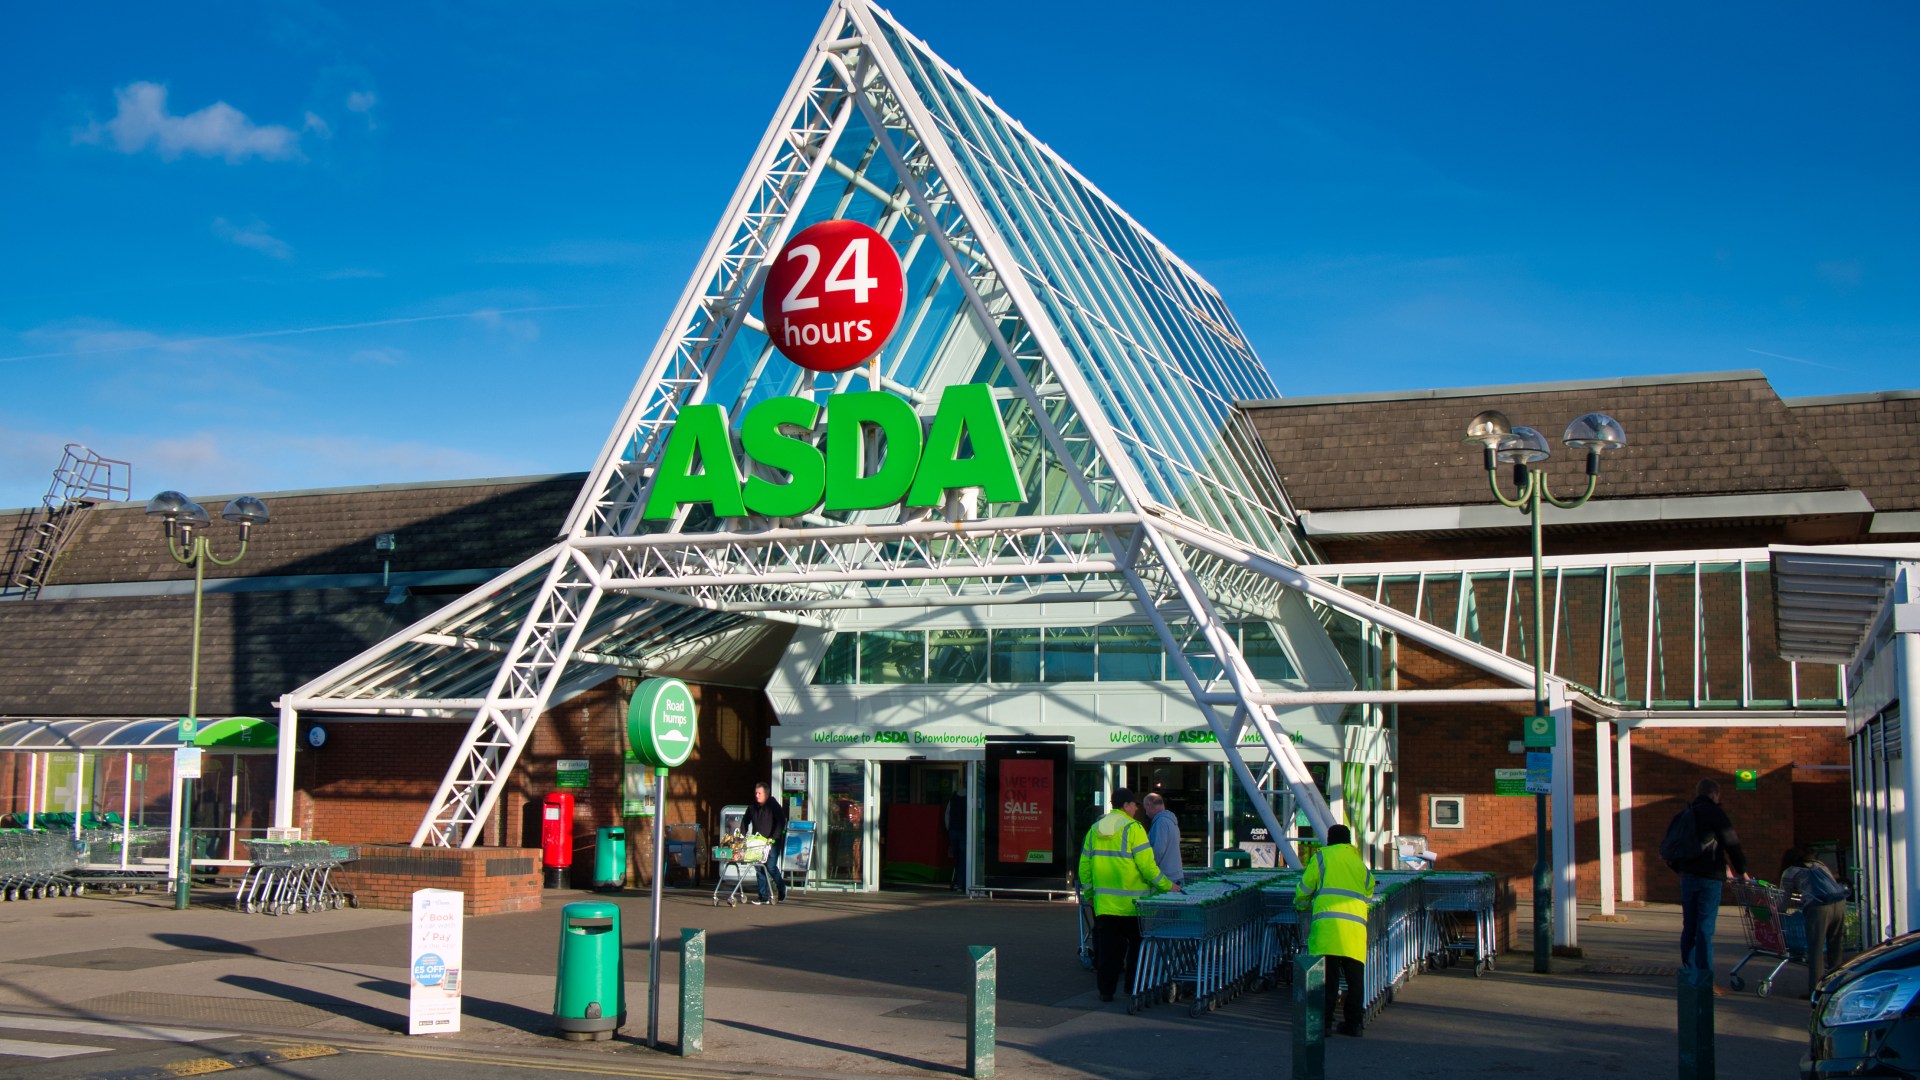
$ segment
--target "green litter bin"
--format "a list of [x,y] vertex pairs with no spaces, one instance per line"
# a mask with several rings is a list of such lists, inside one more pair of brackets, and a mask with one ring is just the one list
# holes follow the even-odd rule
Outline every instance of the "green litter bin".
[[626,830],[620,827],[602,827],[597,830],[594,883],[595,888],[601,890],[620,889],[624,884],[627,860],[626,853]]
[[562,910],[562,926],[557,965],[554,1020],[563,1037],[572,1040],[608,1040],[625,1021],[624,970],[619,907],[606,901],[568,904]]
[[1212,859],[1212,869],[1223,870],[1251,866],[1251,853],[1241,849],[1227,849],[1214,852]]

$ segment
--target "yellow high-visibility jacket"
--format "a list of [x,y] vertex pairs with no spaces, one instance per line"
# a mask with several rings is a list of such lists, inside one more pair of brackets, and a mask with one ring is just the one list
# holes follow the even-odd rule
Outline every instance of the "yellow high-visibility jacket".
[[1114,810],[1095,822],[1086,836],[1079,861],[1079,880],[1097,915],[1135,915],[1137,899],[1170,889],[1173,883],[1159,870],[1145,828],[1124,811]]
[[1307,937],[1307,952],[1312,955],[1333,955],[1365,960],[1367,951],[1369,903],[1375,890],[1375,881],[1356,848],[1349,844],[1333,844],[1323,848],[1307,863],[1296,893],[1296,908],[1303,913],[1311,912],[1311,924]]

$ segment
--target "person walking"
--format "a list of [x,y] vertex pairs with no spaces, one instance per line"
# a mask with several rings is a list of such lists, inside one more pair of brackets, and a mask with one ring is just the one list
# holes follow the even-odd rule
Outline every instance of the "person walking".
[[1344,1018],[1337,1030],[1344,1035],[1360,1037],[1364,1020],[1365,959],[1367,954],[1370,902],[1375,890],[1375,879],[1352,843],[1348,826],[1335,824],[1328,830],[1326,842],[1306,865],[1296,891],[1295,906],[1302,915],[1311,919],[1307,937],[1307,953],[1325,958],[1323,1027],[1327,1034],[1333,1032],[1336,1004],[1343,1005]]
[[1147,828],[1156,863],[1163,874],[1176,884],[1184,885],[1184,875],[1181,863],[1179,826],[1177,816],[1166,807],[1163,796],[1157,793],[1149,793],[1142,798],[1142,810],[1147,819]]
[[1164,891],[1181,891],[1181,887],[1162,873],[1156,862],[1145,830],[1136,818],[1140,805],[1129,788],[1114,789],[1110,811],[1094,823],[1085,836],[1078,864],[1079,881],[1094,910],[1093,940],[1096,981],[1101,1002],[1110,1002],[1132,966],[1139,936],[1136,900]]
[[1811,988],[1817,988],[1828,972],[1838,965],[1841,957],[1847,890],[1823,863],[1802,848],[1792,847],[1783,856],[1780,886],[1792,903],[1798,905],[1804,913],[1806,936],[1806,956]]
[[[1713,941],[1722,892],[1729,870],[1738,880],[1751,881],[1745,857],[1732,821],[1720,805],[1720,785],[1711,778],[1703,778],[1696,786],[1695,797],[1671,822],[1660,848],[1663,859],[1679,874],[1683,921],[1680,942],[1683,979],[1713,983]],[[1715,982],[1713,993],[1724,994]]]
[[764,860],[756,864],[756,893],[755,906],[769,903],[769,877],[771,877],[778,901],[786,901],[786,886],[779,865],[781,850],[781,839],[787,819],[785,811],[778,800],[771,798],[767,783],[756,783],[754,790],[754,804],[747,809],[744,831],[748,834],[762,836],[769,840],[769,850]]
[[950,856],[953,863],[952,891],[967,892],[966,844],[968,821],[967,795],[963,787],[955,790],[947,802],[944,812],[944,825],[947,836]]

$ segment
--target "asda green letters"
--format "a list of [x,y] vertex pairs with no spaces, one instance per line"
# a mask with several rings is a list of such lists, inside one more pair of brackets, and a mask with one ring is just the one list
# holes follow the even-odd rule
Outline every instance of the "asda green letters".
[[682,409],[664,447],[644,516],[655,521],[671,518],[682,504],[707,503],[720,518],[758,514],[770,517],[793,517],[824,506],[828,512],[876,509],[902,502],[918,507],[937,507],[952,488],[980,488],[987,503],[1022,502],[1024,495],[1000,412],[987,385],[969,384],[945,388],[925,440],[920,417],[904,399],[881,392],[840,393],[827,399],[823,440],[813,439],[822,412],[811,400],[778,396],[756,405],[743,416],[738,442],[753,470],[744,483],[723,408],[705,403]]

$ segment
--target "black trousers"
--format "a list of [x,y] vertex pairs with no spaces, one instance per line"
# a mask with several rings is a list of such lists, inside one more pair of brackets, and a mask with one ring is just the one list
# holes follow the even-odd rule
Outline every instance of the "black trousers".
[[1094,960],[1098,990],[1102,998],[1112,997],[1124,981],[1129,984],[1140,938],[1138,917],[1129,915],[1095,915],[1093,932]]
[[[1364,1018],[1364,961],[1342,956],[1326,955],[1324,969],[1325,1000],[1323,1022],[1330,1031],[1335,1023],[1336,1005],[1344,1001],[1343,1027],[1354,1030],[1359,1028]],[[1340,992],[1343,974],[1346,985],[1344,995]]]

